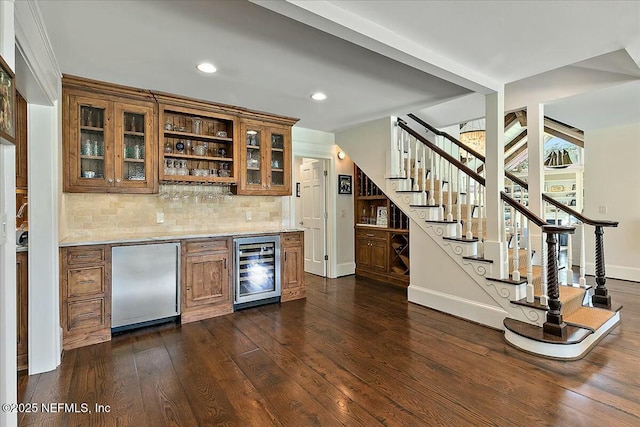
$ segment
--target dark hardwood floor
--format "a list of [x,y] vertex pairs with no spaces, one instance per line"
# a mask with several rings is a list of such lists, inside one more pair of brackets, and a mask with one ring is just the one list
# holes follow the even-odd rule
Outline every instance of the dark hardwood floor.
[[[581,361],[563,362],[534,357],[512,348],[503,341],[503,333],[406,302],[406,291],[350,276],[332,281],[307,274],[308,299],[248,309],[229,315],[185,325],[163,325],[117,336],[112,341],[66,352],[58,370],[36,376],[19,376],[19,400],[28,403],[77,403],[79,412],[20,414],[20,426],[133,426],[137,427],[230,425],[251,426],[331,426],[338,425],[479,426],[483,425],[516,426],[640,426],[640,283],[611,280],[607,283],[615,300],[624,304],[621,324]],[[95,412],[95,404],[109,405],[110,412]],[[81,403],[87,403],[91,413],[82,413]]]

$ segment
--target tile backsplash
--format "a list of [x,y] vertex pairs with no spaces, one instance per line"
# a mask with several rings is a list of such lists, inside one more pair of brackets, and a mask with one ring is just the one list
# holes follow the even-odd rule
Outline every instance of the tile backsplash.
[[[204,234],[209,232],[271,230],[280,228],[282,223],[282,198],[271,196],[244,196],[228,195],[226,187],[213,187],[168,185],[160,187],[160,193],[156,195],[110,194],[86,194],[64,193],[64,212],[66,225],[59,238],[68,240],[117,239],[136,234],[155,234],[162,235],[179,233],[190,234]],[[157,214],[164,216],[164,222],[157,223]],[[247,220],[247,212],[250,212],[251,220]]]

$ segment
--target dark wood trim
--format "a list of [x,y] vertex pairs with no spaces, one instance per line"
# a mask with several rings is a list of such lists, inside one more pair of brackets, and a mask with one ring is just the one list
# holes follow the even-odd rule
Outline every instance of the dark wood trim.
[[505,161],[505,165],[507,165],[528,148],[528,146],[529,145],[525,144],[520,147],[513,153],[506,158]]
[[549,134],[567,141],[579,147],[584,148],[584,141],[574,137],[566,133],[559,131],[548,126],[544,126],[544,132]]
[[516,145],[526,137],[527,137],[528,132],[525,128],[522,132],[515,137],[508,143],[505,146],[504,151],[505,153],[509,150]]

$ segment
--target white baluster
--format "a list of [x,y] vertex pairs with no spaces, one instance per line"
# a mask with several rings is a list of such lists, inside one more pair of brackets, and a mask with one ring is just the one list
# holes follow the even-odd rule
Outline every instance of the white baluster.
[[533,270],[532,257],[533,256],[532,251],[531,236],[530,221],[526,218],[524,218],[523,221],[524,222],[523,227],[526,227],[527,233],[526,245],[527,255],[527,277],[526,298],[527,302],[532,303],[534,302]]
[[[452,169],[451,164],[449,164],[448,171],[447,195],[447,215],[446,220],[453,223],[452,190],[453,186],[452,179]],[[441,182],[441,189],[440,193],[442,193],[443,186]]]
[[[466,239],[473,239],[472,224],[472,206],[471,177],[467,174],[467,181],[466,198],[467,204],[466,233]],[[469,162],[469,157],[467,157],[467,165]]]
[[407,144],[407,148],[406,167],[407,170],[405,175],[406,179],[405,190],[411,190],[410,180],[411,176],[411,135],[408,136]]
[[434,190],[435,187],[434,182],[437,177],[436,172],[434,168],[435,162],[435,158],[436,154],[432,149],[430,159],[430,175],[431,175],[429,183],[429,197],[428,204],[430,205],[434,205],[435,203]]
[[399,169],[399,176],[403,178],[406,178],[405,169],[405,145],[407,132],[403,130],[401,133],[400,138]]
[[415,138],[415,145],[414,166],[414,181],[412,190],[415,191],[419,191],[419,184],[418,180],[419,176],[419,142],[417,138]]
[[400,176],[400,172],[398,168],[402,152],[402,146],[400,142],[400,138],[402,137],[402,130],[397,124],[395,128],[395,133],[394,142],[391,147],[391,176],[396,177],[396,178]]
[[479,238],[478,247],[478,253],[483,256],[484,254],[483,230],[484,226],[483,227],[484,211],[483,206],[484,196],[484,192],[483,194],[484,187],[481,187],[478,183],[478,216],[477,214],[478,220],[478,240]]
[[427,204],[427,175],[426,160],[427,146],[423,144],[422,157],[422,182],[421,189],[422,193],[421,198],[421,204],[423,205]]
[[574,282],[573,277],[573,255],[572,257],[573,235],[568,233],[567,238],[568,238],[567,243],[567,255],[566,278],[566,283],[571,285],[575,287],[579,287],[579,284]]
[[[446,168],[447,164],[446,164],[444,159],[441,155],[440,159],[441,161],[441,177],[440,181],[438,185],[438,201],[439,211],[442,215],[442,220],[444,220],[446,215],[446,221],[453,221],[449,219],[450,209],[448,206],[450,205],[450,200],[447,206],[447,212],[445,212],[445,208],[443,200],[444,194],[443,195],[444,187],[444,176],[445,178],[444,172],[448,169],[449,177],[449,181],[451,172],[450,167]],[[447,184],[447,188],[450,189],[450,184]]]
[[541,289],[540,304],[543,306],[548,306],[547,283],[547,258],[546,241],[545,234],[543,231],[541,234],[542,243],[541,246],[541,262],[542,266]]
[[458,195],[456,203],[456,238],[462,238],[462,222],[461,201],[461,196],[463,188],[462,185],[463,182],[462,177],[462,170],[458,169],[457,177],[457,181]]
[[519,269],[519,246],[518,223],[517,218],[518,212],[513,209],[512,225],[513,229],[513,234],[512,232],[513,240],[513,247],[512,245],[513,253],[513,265],[512,280],[518,281],[521,279]]
[[578,282],[580,286],[586,286],[585,271],[586,270],[585,266],[586,262],[585,257],[586,254],[585,249],[585,240],[584,223],[581,223],[581,231],[580,254],[580,273],[579,282]]

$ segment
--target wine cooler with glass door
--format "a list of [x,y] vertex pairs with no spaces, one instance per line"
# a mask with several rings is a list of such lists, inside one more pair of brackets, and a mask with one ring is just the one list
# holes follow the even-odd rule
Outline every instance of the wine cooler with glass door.
[[280,301],[281,292],[280,269],[280,236],[247,237],[234,239],[234,267],[235,271],[234,284],[234,310]]

